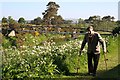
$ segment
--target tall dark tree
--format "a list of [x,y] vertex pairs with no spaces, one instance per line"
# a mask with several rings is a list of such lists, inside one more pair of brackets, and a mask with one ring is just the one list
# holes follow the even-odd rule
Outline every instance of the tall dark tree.
[[[47,23],[49,26],[50,24],[54,23],[54,20],[56,20],[57,19],[59,21],[58,18],[61,18],[61,17],[57,16],[57,12],[59,7],[61,7],[57,4],[55,2],[50,2],[46,5],[47,6],[47,10],[45,10],[45,12],[42,13],[44,22]],[[53,21],[53,22],[52,21]]]

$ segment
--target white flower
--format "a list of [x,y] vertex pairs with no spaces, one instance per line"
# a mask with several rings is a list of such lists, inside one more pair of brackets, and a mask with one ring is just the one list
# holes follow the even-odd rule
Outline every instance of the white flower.
[[33,52],[30,54],[34,55],[36,53]]

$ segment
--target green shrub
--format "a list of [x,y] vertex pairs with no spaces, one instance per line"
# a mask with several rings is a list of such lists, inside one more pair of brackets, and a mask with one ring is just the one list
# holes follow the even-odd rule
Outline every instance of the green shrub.
[[[77,58],[72,55],[78,55],[78,51],[80,46],[80,44],[78,40],[75,41],[71,41],[63,45],[56,45],[55,42],[44,42],[42,46],[36,45],[32,46],[32,47],[28,45],[26,47],[25,44],[21,50],[18,50],[20,49],[9,47],[11,48],[4,49],[3,60],[2,70],[3,74],[2,73],[3,78],[17,78],[34,77],[39,77],[39,78],[44,76],[45,75],[51,75],[51,76],[55,74],[63,74],[68,75],[69,72],[71,68],[75,68],[71,65],[73,64],[68,63],[71,62],[73,58]],[[69,57],[72,59],[68,60],[68,58]],[[70,69],[70,67],[68,66],[72,66]],[[75,61],[74,63],[76,63]]]
[[2,46],[3,48],[7,48],[12,46],[16,46],[16,37],[2,37]]

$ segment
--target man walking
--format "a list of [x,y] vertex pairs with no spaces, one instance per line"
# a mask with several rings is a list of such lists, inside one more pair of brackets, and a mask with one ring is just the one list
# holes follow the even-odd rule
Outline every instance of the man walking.
[[[98,43],[101,43],[102,44],[103,52],[106,53],[106,46],[105,42],[102,38],[99,33],[95,32],[94,33],[93,26],[92,25],[88,27],[87,30],[88,32],[85,34],[84,39],[81,46],[80,52],[79,52],[81,56],[81,53],[86,43],[88,43],[87,55],[88,61],[88,74],[91,75],[96,76],[96,72],[99,60],[100,54],[100,44]],[[93,64],[92,62],[93,59]]]

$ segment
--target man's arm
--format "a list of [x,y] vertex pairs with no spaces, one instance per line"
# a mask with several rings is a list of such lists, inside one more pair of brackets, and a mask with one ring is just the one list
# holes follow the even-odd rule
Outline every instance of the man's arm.
[[81,53],[87,41],[87,34],[85,34],[84,38],[82,42],[82,43],[79,54],[81,55]]
[[101,35],[98,33],[99,42],[102,44],[103,52],[106,53],[106,44],[104,39],[102,39]]

